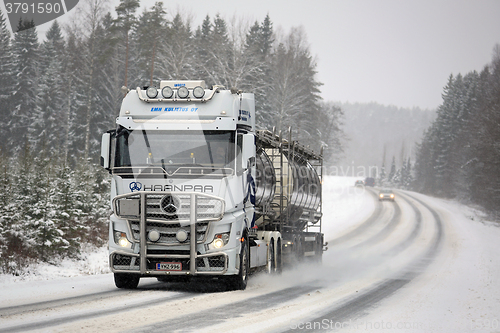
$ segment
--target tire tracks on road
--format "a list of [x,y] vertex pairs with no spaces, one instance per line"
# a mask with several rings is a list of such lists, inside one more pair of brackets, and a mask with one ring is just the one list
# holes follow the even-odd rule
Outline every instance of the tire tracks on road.
[[202,331],[208,327],[218,324],[236,317],[238,317],[274,307],[285,302],[291,301],[319,288],[315,286],[304,286],[302,287],[292,287],[273,292],[236,302],[231,303],[218,307],[212,307],[194,314],[185,315],[150,325],[132,329],[130,332],[139,333],[165,332],[168,327],[168,332],[195,332]]
[[[126,311],[142,309],[152,306],[194,297],[192,293],[184,293],[173,295],[167,298],[163,297],[158,299],[145,301],[134,304],[132,308],[130,304],[124,305],[105,310],[96,310],[88,312],[73,314],[62,317],[53,316],[43,320],[39,320],[25,324],[9,326],[9,327],[0,328],[0,333],[15,332],[23,332],[38,329],[45,329],[81,320],[92,319],[113,314],[126,312]],[[122,298],[124,293],[117,289],[115,293],[114,291],[93,294],[86,298],[85,296],[79,297],[78,296],[60,300],[36,303],[32,305],[33,309],[19,312],[21,314],[32,311],[45,310],[52,310],[51,303],[56,307],[63,307],[70,303],[73,305],[102,299],[102,294],[116,294]],[[18,306],[13,308],[17,310]],[[0,318],[4,316],[1,314]],[[64,302],[70,302],[64,304]]]
[[[320,316],[307,320],[308,323],[318,323],[320,328],[325,319],[329,323],[344,322],[361,317],[368,312],[366,311],[377,304],[377,303],[393,294],[405,286],[425,270],[438,254],[444,235],[444,230],[443,223],[437,212],[426,203],[410,194],[405,193],[405,195],[416,201],[432,214],[436,228],[434,235],[426,251],[421,255],[408,264],[407,264],[398,277],[384,280],[377,284],[373,287],[353,297],[348,298],[343,304],[331,310],[324,313]],[[414,230],[407,239],[416,239],[418,231]],[[395,249],[402,249],[407,246],[402,242],[393,248]],[[313,332],[317,330],[304,328],[300,331]],[[296,331],[291,328],[283,331],[288,332]],[[413,207],[416,205],[409,204]],[[421,220],[421,212],[419,216]]]

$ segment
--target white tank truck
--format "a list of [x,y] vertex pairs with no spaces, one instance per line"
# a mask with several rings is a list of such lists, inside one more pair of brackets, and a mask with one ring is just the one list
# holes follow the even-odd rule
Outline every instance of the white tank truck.
[[198,277],[208,277],[225,280],[232,289],[245,289],[249,273],[261,269],[271,273],[280,272],[284,264],[310,259],[319,263],[326,246],[321,229],[321,206],[322,152],[317,153],[275,132],[255,130],[255,112],[254,95],[233,89],[227,91],[221,86],[206,88],[204,81],[161,81],[159,88],[149,87],[125,90],[126,94],[116,121],[117,128],[102,135],[101,165],[111,173],[111,205],[113,210],[109,226],[109,261],[117,288],[136,288],[141,277],[155,277],[161,281],[187,280]]

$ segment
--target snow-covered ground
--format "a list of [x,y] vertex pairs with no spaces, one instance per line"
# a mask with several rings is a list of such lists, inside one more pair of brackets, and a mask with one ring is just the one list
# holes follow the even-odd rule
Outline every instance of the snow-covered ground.
[[[322,317],[318,330],[364,331],[449,332],[500,332],[500,257],[497,252],[500,241],[500,228],[498,223],[489,221],[481,211],[451,201],[427,197],[416,193],[400,191],[395,203],[375,201],[373,192],[354,187],[355,177],[327,177],[324,183],[323,230],[330,249],[325,253],[322,267],[301,266],[276,277],[261,275],[251,276],[247,290],[217,293],[184,294],[182,290],[159,289],[154,279],[142,279],[140,285],[145,288],[139,293],[126,293],[126,306],[154,302],[151,306],[129,316],[95,318],[81,325],[80,331],[89,332],[105,328],[107,332],[122,331],[124,327],[138,331],[161,331],[161,321],[153,330],[150,325],[163,318],[173,324],[187,316],[211,317],[206,305],[221,309],[230,308],[242,300],[248,300],[249,306],[235,317],[228,313],[222,317],[231,319],[213,323],[203,331],[263,332],[293,330],[298,331]],[[86,251],[80,261],[65,261],[56,267],[42,264],[30,268],[31,274],[19,277],[0,276],[0,333],[2,329],[2,309],[34,303],[44,302],[64,297],[71,307],[70,314],[54,310],[52,315],[63,317],[76,313],[88,313],[108,308],[125,294],[114,294],[113,278],[107,267],[107,252],[105,248]],[[109,300],[105,298],[91,305],[72,305],[68,298],[99,293],[112,293]],[[47,314],[34,312],[18,318],[12,314],[12,324],[39,320]],[[431,258],[427,264],[412,269],[419,272],[406,275],[401,273],[417,260],[422,265],[422,256]],[[262,308],[259,297],[271,300],[284,297],[284,301]],[[305,288],[303,293],[296,296],[283,296],[280,291]],[[76,327],[71,324],[52,330],[61,332]],[[173,299],[164,307],[157,302]],[[428,252],[434,243],[438,245],[433,253]],[[401,287],[391,288],[391,283],[400,283]],[[200,330],[198,326],[193,326],[192,331]],[[364,223],[372,218],[373,224]],[[174,297],[184,297],[175,302]]]
[[453,201],[431,198],[413,192],[413,195],[428,203],[439,212],[445,226],[445,240],[435,261],[416,279],[404,290],[382,301],[380,306],[362,321],[369,322],[379,322],[406,323],[413,329],[407,331],[430,332],[500,332],[500,258],[499,254],[500,236],[500,223],[488,221],[485,215],[479,210],[465,206]]

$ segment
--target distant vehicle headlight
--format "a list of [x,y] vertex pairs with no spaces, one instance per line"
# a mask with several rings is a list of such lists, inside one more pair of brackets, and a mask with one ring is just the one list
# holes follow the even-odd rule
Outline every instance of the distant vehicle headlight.
[[380,194],[379,197],[382,198],[385,196],[382,194]]

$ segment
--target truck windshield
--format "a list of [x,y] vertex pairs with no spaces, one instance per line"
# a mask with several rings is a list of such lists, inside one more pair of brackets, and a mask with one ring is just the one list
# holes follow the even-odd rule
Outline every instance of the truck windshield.
[[117,132],[115,163],[115,167],[155,166],[164,167],[171,165],[194,165],[202,167],[219,168],[234,168],[235,150],[235,135],[233,131],[153,131],[137,130],[131,131],[121,127]]

